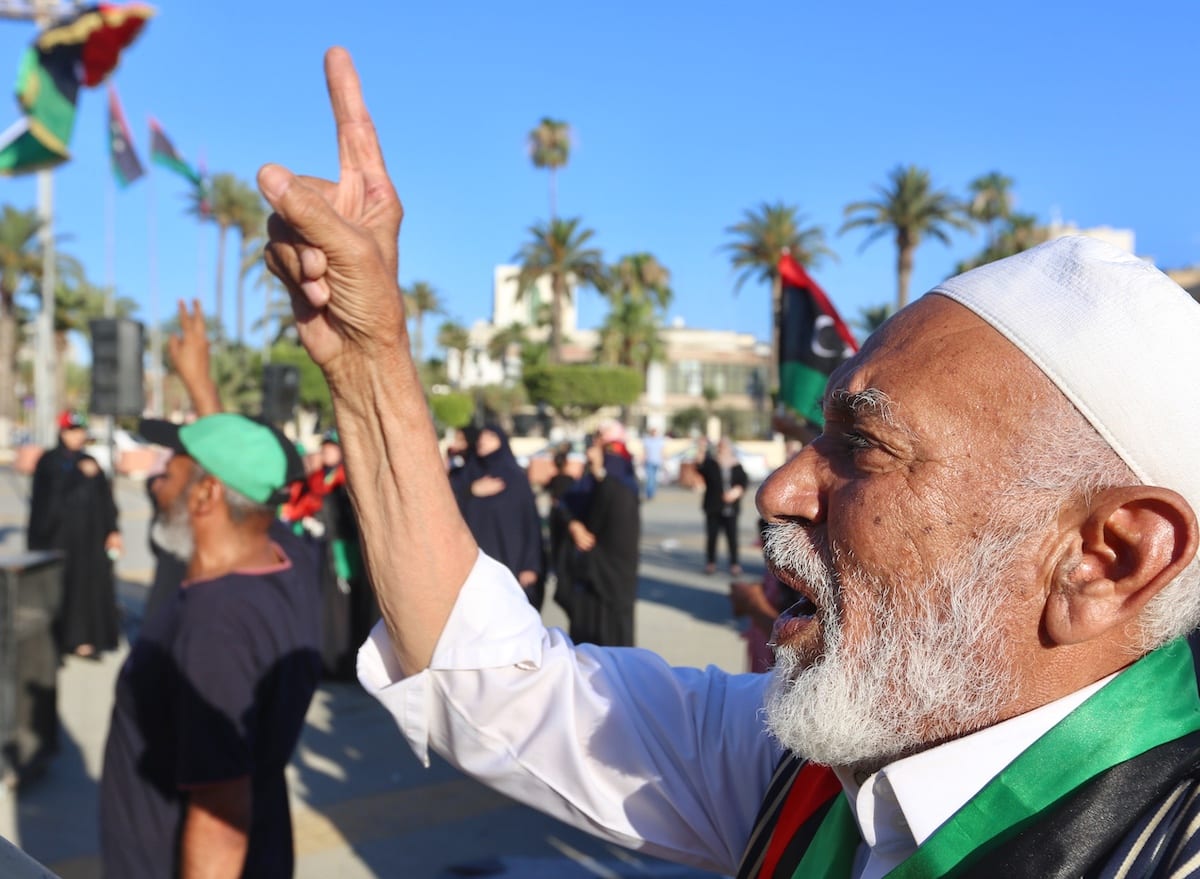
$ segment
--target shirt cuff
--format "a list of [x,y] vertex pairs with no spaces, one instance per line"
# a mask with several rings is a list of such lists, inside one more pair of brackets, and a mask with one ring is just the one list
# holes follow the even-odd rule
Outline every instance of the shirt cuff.
[[530,603],[511,571],[481,551],[463,585],[433,653],[429,667],[405,678],[396,657],[386,627],[381,619],[357,654],[357,672],[360,684],[392,714],[419,761],[429,766],[428,746],[431,716],[434,706],[436,671],[508,667],[535,668],[541,665],[544,629],[540,616]]

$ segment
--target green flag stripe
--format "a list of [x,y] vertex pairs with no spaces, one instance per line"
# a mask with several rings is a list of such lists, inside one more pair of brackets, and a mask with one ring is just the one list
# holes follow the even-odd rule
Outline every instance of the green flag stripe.
[[1057,800],[1111,767],[1200,729],[1200,702],[1192,653],[1182,638],[1144,657],[1113,680],[1026,750],[918,848],[914,855],[888,874],[888,879],[911,879],[943,875],[991,840],[1000,840],[1018,830],[1021,823],[1053,805]]
[[849,879],[857,846],[861,841],[856,822],[845,795],[841,793],[836,797],[822,821],[813,840],[793,872],[792,879],[806,879],[810,877],[823,877],[827,879]]
[[[948,875],[971,856],[1004,841],[1071,792],[1111,768],[1200,729],[1200,703],[1193,655],[1186,641],[1179,639],[1134,663],[1029,747],[935,832],[911,856],[887,874],[887,879],[926,879]],[[793,874],[793,878],[848,879],[855,851],[861,840],[845,793],[838,795]]]
[[780,368],[780,401],[816,425],[823,425],[823,418],[821,403],[829,376],[799,361],[784,361]]

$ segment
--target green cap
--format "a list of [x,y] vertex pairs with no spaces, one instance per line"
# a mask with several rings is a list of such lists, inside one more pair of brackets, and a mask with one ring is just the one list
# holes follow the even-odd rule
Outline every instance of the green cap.
[[226,485],[255,502],[263,504],[276,504],[286,499],[285,487],[304,476],[303,466],[294,448],[278,430],[238,414],[221,413],[204,417],[178,429],[178,439],[183,451],[205,470]]

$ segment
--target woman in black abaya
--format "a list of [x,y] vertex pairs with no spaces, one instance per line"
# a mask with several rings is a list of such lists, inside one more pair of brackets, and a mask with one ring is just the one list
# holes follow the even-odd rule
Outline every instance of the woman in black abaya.
[[636,601],[640,533],[638,485],[631,461],[617,449],[597,438],[588,449],[588,468],[562,502],[570,517],[569,532],[576,549],[569,602],[570,636],[575,643],[591,643],[603,646],[632,646],[634,642],[634,608]]
[[30,550],[60,550],[63,554],[63,588],[61,609],[53,625],[60,652],[91,658],[117,647],[119,634],[113,560],[121,548],[116,509],[108,480],[96,461],[82,450],[87,438],[87,419],[78,412],[68,411],[59,415],[59,444],[42,455],[33,476],[27,538]]
[[540,609],[543,599],[544,550],[540,517],[526,473],[515,460],[505,433],[498,425],[488,424],[479,431],[462,467],[452,474],[451,481],[462,514],[481,549],[511,570],[534,607]]

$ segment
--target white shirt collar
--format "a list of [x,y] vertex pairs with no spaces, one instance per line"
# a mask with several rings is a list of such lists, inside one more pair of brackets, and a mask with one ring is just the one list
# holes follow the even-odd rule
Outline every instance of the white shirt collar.
[[912,852],[1027,748],[1117,675],[1114,674],[1057,700],[974,733],[888,764],[859,783],[851,771],[835,769],[869,852],[860,851],[856,863],[861,879],[883,876]]

